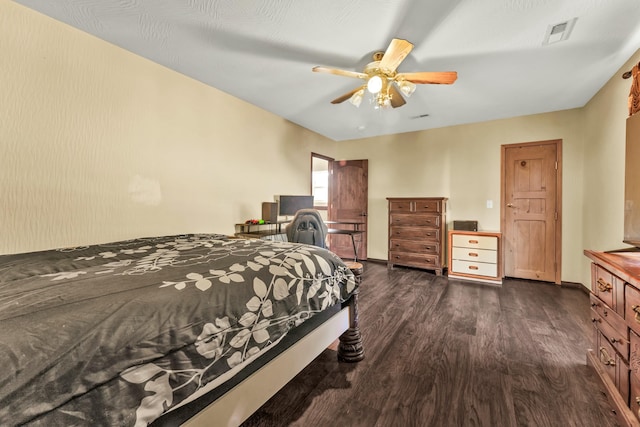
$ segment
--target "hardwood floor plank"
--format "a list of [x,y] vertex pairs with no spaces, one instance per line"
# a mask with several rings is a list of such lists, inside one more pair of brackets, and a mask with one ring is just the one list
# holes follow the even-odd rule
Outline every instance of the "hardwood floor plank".
[[333,426],[337,424],[353,426],[488,426],[557,426],[604,427],[615,426],[616,422],[595,373],[586,364],[586,351],[590,345],[593,329],[590,323],[588,296],[580,290],[523,280],[506,279],[501,287],[459,280],[453,280],[424,271],[406,268],[387,269],[383,264],[365,263],[360,299],[360,323],[366,358],[357,364],[337,363],[334,350],[327,350],[251,417],[243,426]]

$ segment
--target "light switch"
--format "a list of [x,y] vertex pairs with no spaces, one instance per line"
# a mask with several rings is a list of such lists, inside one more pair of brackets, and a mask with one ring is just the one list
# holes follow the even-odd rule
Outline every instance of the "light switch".
[[487,200],[486,202],[486,206],[488,209],[492,209],[493,207],[493,200]]

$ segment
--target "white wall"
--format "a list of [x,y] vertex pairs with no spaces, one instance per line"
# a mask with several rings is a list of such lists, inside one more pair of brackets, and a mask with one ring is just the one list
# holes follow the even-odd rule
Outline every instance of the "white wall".
[[312,151],[331,154],[336,143],[267,112],[14,3],[0,0],[0,150],[0,254],[152,235],[191,232],[234,233],[234,223],[261,216],[261,201],[272,201],[275,194],[301,194],[310,192],[310,155]]

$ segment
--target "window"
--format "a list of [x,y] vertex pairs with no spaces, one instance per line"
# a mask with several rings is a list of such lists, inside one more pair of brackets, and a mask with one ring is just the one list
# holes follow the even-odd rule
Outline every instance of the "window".
[[317,209],[327,209],[329,197],[329,167],[332,160],[327,157],[312,153],[312,169],[311,173],[312,193],[311,193],[314,197],[314,207]]

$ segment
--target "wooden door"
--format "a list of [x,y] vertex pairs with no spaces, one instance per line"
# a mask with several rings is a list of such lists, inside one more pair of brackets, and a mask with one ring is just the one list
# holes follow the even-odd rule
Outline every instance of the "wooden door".
[[[368,181],[368,160],[337,160],[331,162],[330,195],[330,201],[328,215],[329,221],[344,221],[363,222],[358,227],[364,233],[353,236],[356,244],[357,254],[358,259],[366,260],[367,256]],[[354,255],[353,241],[350,235],[329,235],[329,249],[342,258],[353,259]],[[329,228],[346,229],[355,227],[355,225],[345,224],[341,225],[337,224],[333,225]]]
[[561,242],[560,223],[561,195],[560,168],[561,140],[502,146],[502,176],[503,186],[501,214],[502,219],[504,268],[504,276],[560,283],[560,262]]

